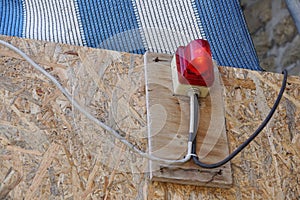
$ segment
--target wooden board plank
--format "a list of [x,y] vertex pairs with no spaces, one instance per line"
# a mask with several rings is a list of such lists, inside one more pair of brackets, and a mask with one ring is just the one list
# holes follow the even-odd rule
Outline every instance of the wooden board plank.
[[[123,147],[100,128],[96,126],[76,111],[60,92],[46,79],[19,56],[0,45],[0,195],[7,195],[6,199],[24,199],[30,188],[34,187],[33,199],[185,199],[193,200],[208,199],[299,199],[300,193],[300,117],[300,77],[289,76],[287,89],[273,118],[259,136],[240,154],[232,160],[231,165],[233,172],[233,185],[228,189],[186,185],[154,181],[150,183],[147,171],[147,161]],[[58,78],[61,83],[70,91],[79,102],[95,116],[116,129],[128,134],[129,139],[142,149],[147,150],[147,141],[146,137],[147,127],[144,71],[143,56],[83,47],[10,37],[0,36],[0,38],[18,47]],[[281,74],[254,71],[228,67],[218,67],[225,87],[225,105],[226,127],[230,149],[233,150],[252,133],[266,116],[278,93],[282,78]],[[53,143],[61,145],[55,153],[47,172],[42,174],[40,185],[33,185],[33,180],[39,177],[41,164],[48,156],[47,152]]]
[[[147,99],[148,129],[148,135],[149,153],[153,155],[167,159],[181,159],[187,153],[187,145],[189,125],[189,97],[173,95],[173,89],[171,71],[170,65],[171,61],[171,56],[166,54],[148,53],[145,56],[146,93]],[[208,163],[214,163],[221,160],[229,154],[227,138],[225,127],[225,121],[223,95],[222,87],[220,85],[219,74],[215,72],[215,84],[210,90],[210,95],[204,98],[199,98],[200,104],[200,113],[199,128],[197,134],[197,153],[202,161]],[[219,187],[229,187],[232,183],[232,175],[230,162],[223,166],[215,169],[204,169],[197,166],[191,161],[185,164],[173,165],[167,165],[157,162],[149,161],[150,169],[150,178],[155,181],[173,182],[183,184],[212,186]]]

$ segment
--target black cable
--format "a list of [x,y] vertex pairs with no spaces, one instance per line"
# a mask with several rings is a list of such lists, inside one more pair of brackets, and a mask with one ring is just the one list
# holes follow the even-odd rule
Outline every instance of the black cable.
[[[282,72],[284,75],[281,88],[277,98],[274,104],[269,113],[265,119],[253,134],[242,144],[235,150],[223,160],[216,163],[211,164],[207,164],[200,161],[196,155],[192,156],[193,160],[194,163],[199,166],[203,168],[207,168],[210,169],[219,167],[225,164],[232,159],[246,147],[250,142],[254,140],[259,133],[260,133],[270,120],[271,119],[279,104],[284,92],[285,88],[286,88],[287,76],[288,73],[286,69]],[[192,150],[192,154],[196,154],[196,137],[193,141]]]

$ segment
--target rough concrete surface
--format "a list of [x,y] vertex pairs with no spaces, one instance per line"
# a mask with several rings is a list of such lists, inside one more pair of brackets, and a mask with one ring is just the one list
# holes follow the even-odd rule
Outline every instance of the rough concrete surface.
[[241,4],[243,9],[250,33],[254,43],[261,65],[265,70],[275,72],[280,72],[284,69],[289,69],[289,74],[300,75],[300,37],[293,20],[288,10],[284,0],[266,0],[262,1],[258,0],[241,0]]

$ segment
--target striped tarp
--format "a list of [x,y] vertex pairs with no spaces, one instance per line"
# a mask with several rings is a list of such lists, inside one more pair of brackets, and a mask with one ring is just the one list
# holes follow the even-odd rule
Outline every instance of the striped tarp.
[[252,41],[248,32],[244,17],[239,4],[239,0],[116,0],[0,0],[0,34],[78,45],[142,54],[148,51],[163,53],[173,53],[179,45],[185,45],[194,39],[201,38],[207,39],[211,45],[213,56],[220,65],[246,68],[257,70],[261,70]]

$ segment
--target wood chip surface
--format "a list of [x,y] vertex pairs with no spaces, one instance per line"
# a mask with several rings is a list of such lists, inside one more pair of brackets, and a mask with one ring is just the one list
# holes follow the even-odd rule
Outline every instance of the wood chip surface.
[[[232,161],[233,179],[233,186],[228,189],[201,187],[148,181],[147,161],[132,152],[102,129],[80,114],[58,89],[49,80],[34,69],[20,56],[0,45],[0,199],[184,199],[188,200],[205,199],[300,199],[300,78],[290,76],[285,94],[273,118],[256,140]],[[0,38],[18,47],[55,77],[83,107],[98,119],[112,127],[141,149],[147,150],[147,142],[146,133],[147,129],[145,88],[143,56],[83,47],[79,47],[10,37],[0,36]],[[219,67],[225,88],[226,126],[231,152],[250,135],[267,115],[280,90],[282,74],[264,73],[235,68]]]

